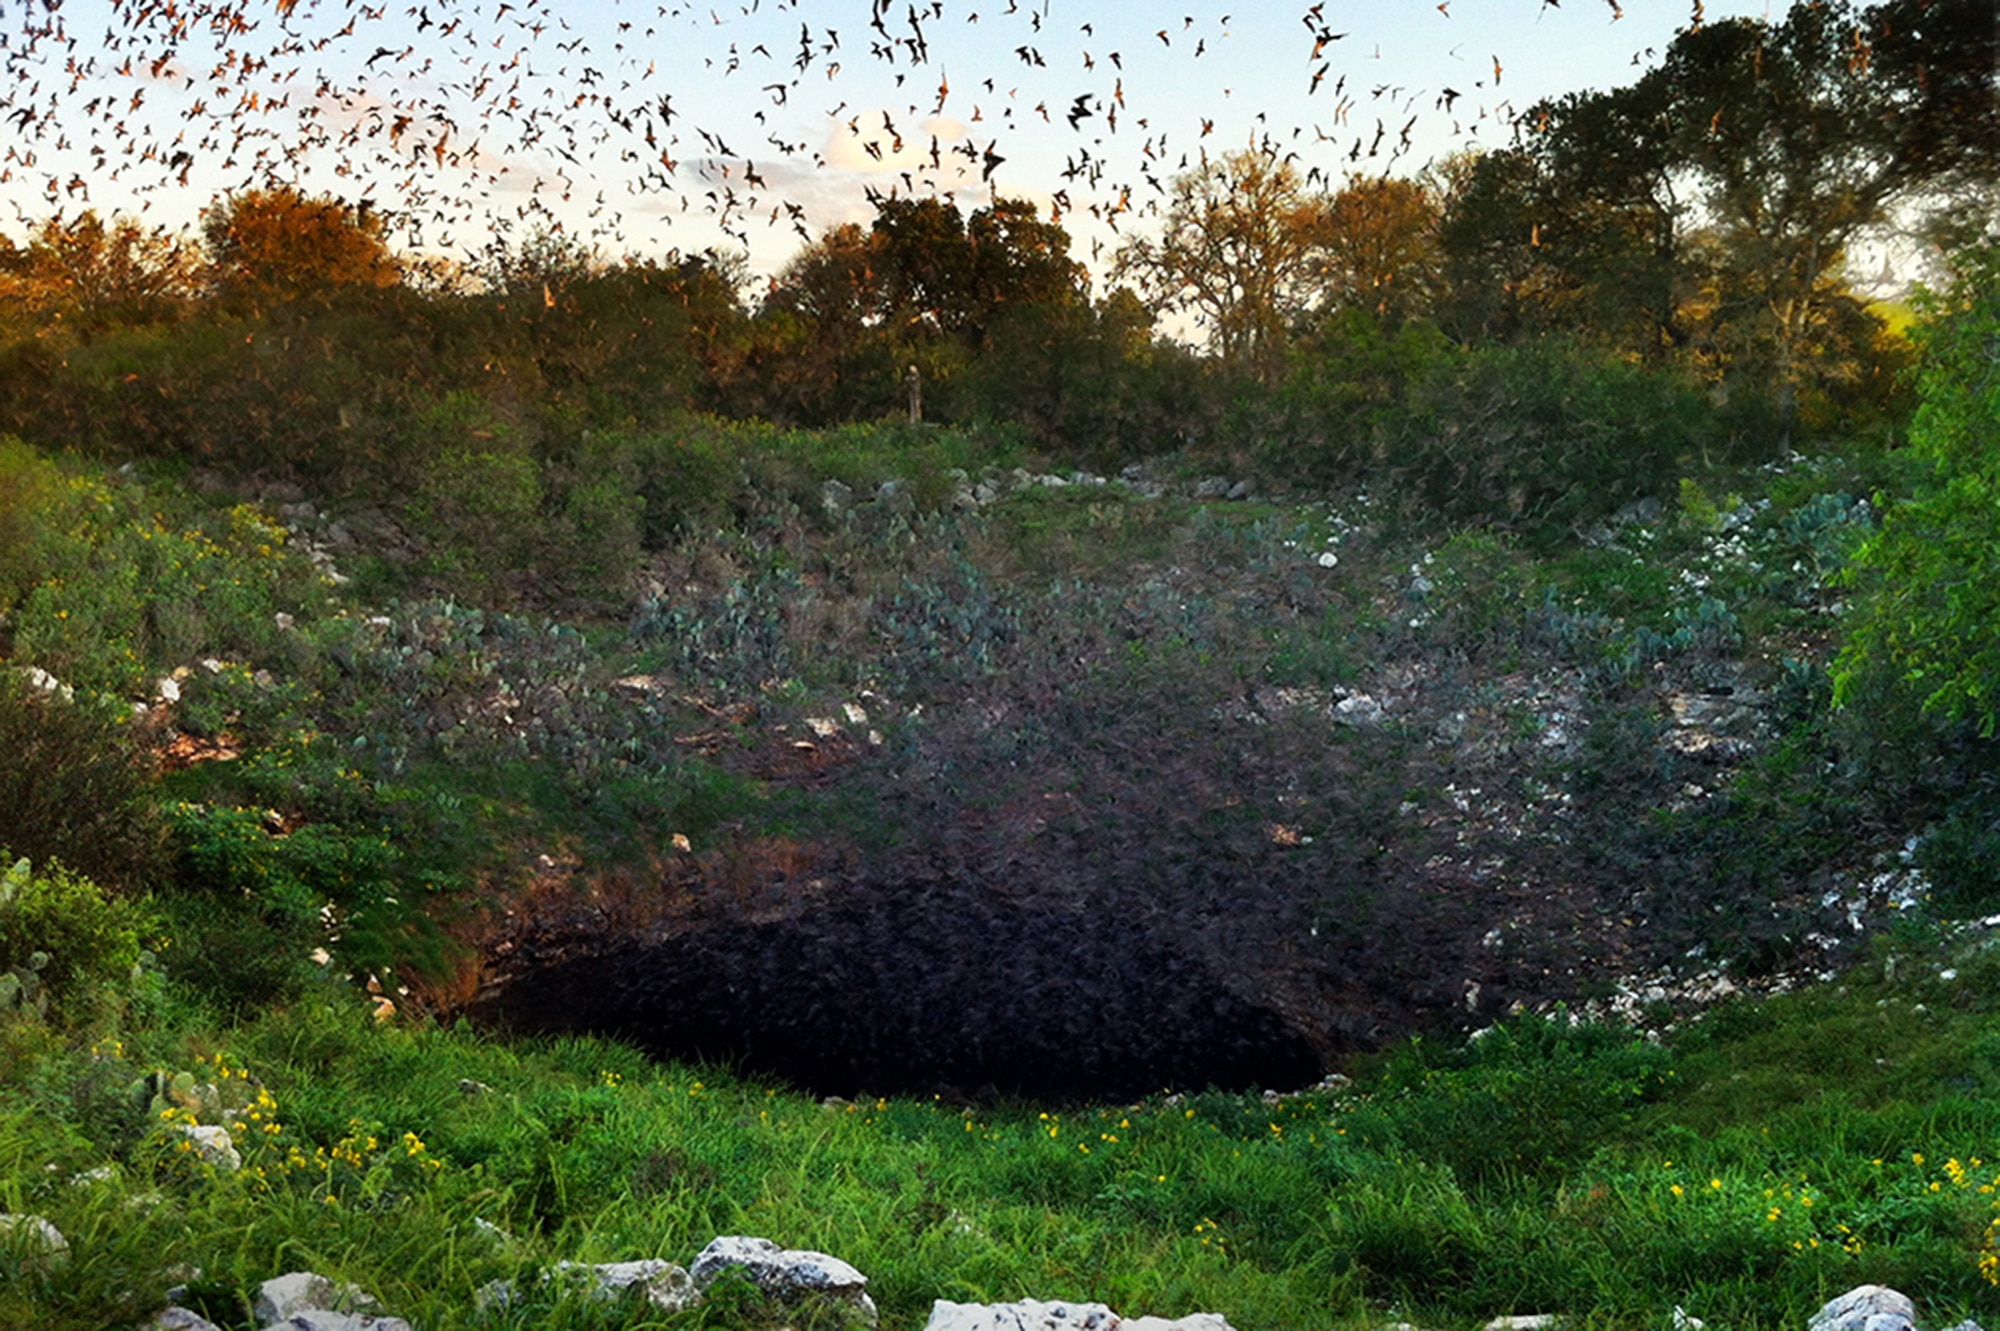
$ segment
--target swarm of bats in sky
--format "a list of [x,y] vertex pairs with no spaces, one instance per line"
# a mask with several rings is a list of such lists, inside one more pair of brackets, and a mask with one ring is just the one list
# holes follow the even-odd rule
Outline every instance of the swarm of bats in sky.
[[[135,198],[142,212],[164,193],[292,186],[368,203],[398,217],[416,242],[451,246],[455,229],[582,216],[608,235],[633,214],[705,213],[748,248],[751,223],[783,224],[808,237],[801,185],[847,168],[867,174],[891,194],[990,190],[1023,133],[1068,133],[1052,210],[1086,209],[1111,226],[1161,205],[1173,175],[1223,150],[1247,147],[1295,161],[1317,184],[1347,170],[1382,172],[1409,153],[1420,116],[1442,114],[1458,129],[1509,119],[1498,55],[1461,89],[1417,89],[1362,75],[1370,54],[1349,51],[1325,0],[1298,12],[1297,49],[1271,61],[1271,79],[1297,78],[1314,120],[1282,129],[1263,111],[1252,117],[1251,142],[1221,142],[1213,109],[1188,105],[1196,70],[1182,69],[1174,95],[1127,103],[1131,65],[1200,61],[1231,33],[1232,16],[1120,6],[1121,18],[1058,21],[1059,1],[757,0],[725,6],[622,2],[575,6],[555,0],[320,2],[313,0],[0,0],[0,193],[24,220]],[[984,69],[951,69],[938,51],[947,24],[964,35],[949,44],[982,53]]]

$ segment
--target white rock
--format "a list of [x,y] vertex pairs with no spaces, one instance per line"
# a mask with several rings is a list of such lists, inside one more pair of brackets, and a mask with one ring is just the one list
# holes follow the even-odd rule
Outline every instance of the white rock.
[[925,1331],[1233,1331],[1225,1319],[1214,1313],[1198,1313],[1172,1320],[1155,1316],[1124,1319],[1103,1304],[1028,1300],[1005,1304],[963,1304],[940,1300],[935,1302]]
[[42,691],[58,694],[65,702],[74,702],[74,689],[42,668],[30,666],[26,670],[26,677],[32,686]]
[[176,1306],[170,1306],[157,1314],[148,1326],[148,1331],[222,1331],[216,1325],[193,1311]]
[[1337,554],[1331,551],[1324,551],[1318,555],[1316,561],[1319,567],[1329,569],[1336,567],[1339,561]]
[[1561,1318],[1553,1313],[1497,1317],[1485,1324],[1484,1331],[1541,1331],[1559,1325]]
[[52,1267],[60,1265],[66,1260],[69,1246],[66,1238],[52,1223],[40,1216],[0,1213],[0,1242],[13,1249],[24,1263]]
[[1025,1300],[1007,1304],[962,1304],[944,1300],[936,1300],[924,1331],[1118,1331],[1122,1319],[1105,1305]]
[[[678,1312],[699,1302],[700,1297],[687,1271],[675,1264],[655,1259],[595,1265],[577,1262],[558,1262],[541,1276],[543,1285],[555,1281],[594,1302],[609,1302],[624,1296],[629,1289],[640,1288],[649,1304],[667,1312]],[[514,1303],[518,1297],[511,1281],[499,1280],[482,1287],[474,1295],[475,1306],[482,1311],[503,1309]]]
[[1359,726],[1373,726],[1382,723],[1386,714],[1382,704],[1366,694],[1356,694],[1340,700],[1333,708],[1335,721],[1345,724]]
[[375,1300],[352,1285],[336,1285],[331,1279],[313,1272],[297,1271],[263,1281],[254,1302],[253,1310],[259,1325],[266,1328],[310,1312],[352,1312],[374,1306]]
[[321,1309],[307,1309],[279,1322],[264,1327],[261,1331],[414,1331],[406,1319]]
[[181,700],[181,687],[178,681],[170,677],[164,677],[156,681],[155,688],[155,694],[162,702],[175,703]]
[[196,1155],[204,1162],[225,1173],[235,1172],[241,1168],[242,1160],[227,1128],[216,1125],[174,1124],[172,1129],[193,1143]]
[[846,1262],[818,1251],[781,1249],[767,1238],[729,1236],[713,1239],[696,1258],[690,1272],[697,1285],[705,1286],[727,1270],[739,1270],[763,1289],[790,1288],[828,1291],[865,1286],[868,1278]]
[[742,1274],[767,1295],[785,1300],[808,1294],[822,1295],[852,1304],[869,1325],[877,1323],[876,1307],[864,1288],[868,1279],[849,1263],[817,1251],[780,1249],[775,1243],[759,1237],[729,1236],[714,1238],[697,1257],[690,1269],[695,1286],[702,1290],[731,1270]]
[[[1855,1288],[1824,1305],[1809,1321],[1810,1331],[1888,1331],[1896,1325],[1907,1328],[1914,1324],[1915,1305],[1908,1297],[1893,1289],[1877,1285],[1863,1285]],[[1890,1319],[1878,1328],[1875,1320],[1879,1317]]]

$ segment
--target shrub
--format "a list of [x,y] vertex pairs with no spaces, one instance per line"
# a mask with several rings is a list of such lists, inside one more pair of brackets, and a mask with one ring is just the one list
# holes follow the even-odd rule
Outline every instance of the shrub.
[[[109,895],[92,881],[51,862],[38,873],[25,858],[0,873],[0,990],[16,1001],[35,1001],[34,988],[44,988],[50,1010],[69,1017],[84,1009],[104,988],[125,982],[141,955],[141,936],[155,926],[149,911],[133,901]],[[11,854],[0,848],[0,862]]]
[[1531,529],[1556,530],[1605,516],[1635,498],[1668,492],[1688,459],[1702,454],[1708,417],[1697,393],[1680,380],[1552,342],[1481,348],[1461,361],[1438,364],[1412,387],[1407,412],[1390,436],[1383,469],[1405,495],[1428,511],[1463,520],[1497,520]]
[[64,482],[59,470],[18,439],[0,436],[0,626],[9,610],[41,577],[48,539],[48,515]]
[[39,862],[58,860],[91,877],[118,885],[136,882],[155,864],[162,844],[148,799],[152,782],[151,766],[130,723],[115,705],[39,686],[14,669],[0,668],[0,830],[13,852]]
[[1993,350],[2000,335],[2000,250],[1991,250],[1968,261],[1955,287],[1925,300],[1929,321],[1919,328],[1921,404],[1909,435],[1912,448],[1930,462],[1934,473],[1913,499],[1890,508],[1881,530],[1855,557],[1853,583],[1860,589],[1860,607],[1836,668],[1836,698],[1855,700],[1872,676],[1889,675],[1917,692],[1926,710],[1974,724],[1989,739],[2000,724],[2000,517],[2000,453],[1992,445],[2000,430],[2000,356]]

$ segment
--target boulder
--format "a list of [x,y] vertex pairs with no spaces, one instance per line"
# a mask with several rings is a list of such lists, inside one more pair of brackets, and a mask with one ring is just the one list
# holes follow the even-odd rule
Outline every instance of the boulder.
[[818,1297],[850,1304],[869,1327],[877,1324],[877,1310],[864,1289],[868,1278],[844,1261],[817,1251],[780,1249],[775,1243],[759,1237],[727,1236],[713,1239],[696,1258],[690,1270],[695,1288],[704,1290],[728,1272],[746,1278],[766,1296],[781,1301],[794,1301],[804,1297]]
[[[628,1291],[641,1290],[647,1303],[665,1312],[677,1312],[700,1301],[687,1270],[664,1260],[648,1259],[595,1265],[576,1262],[559,1262],[541,1275],[542,1283],[557,1282],[593,1302],[611,1302],[627,1295]],[[512,1281],[501,1280],[482,1287],[475,1294],[475,1304],[482,1311],[509,1307],[517,1298]]]
[[940,1300],[935,1302],[925,1331],[1233,1331],[1225,1319],[1214,1313],[1197,1313],[1173,1320],[1152,1316],[1125,1319],[1103,1304],[1026,1300],[1003,1304],[963,1304]]
[[374,1306],[376,1300],[352,1285],[338,1285],[327,1277],[308,1271],[296,1271],[262,1282],[253,1304],[253,1312],[260,1327],[285,1322],[299,1314],[318,1311],[347,1313],[361,1311]]
[[1863,1285],[1855,1288],[1825,1304],[1810,1318],[1809,1331],[1912,1331],[1915,1318],[1914,1304],[1908,1297],[1893,1289],[1877,1285]]
[[1122,1319],[1105,1305],[1026,1300],[1005,1304],[965,1304],[936,1300],[924,1331],[1117,1331]]
[[307,1309],[282,1321],[263,1327],[259,1331],[414,1331],[405,1319],[320,1309]]

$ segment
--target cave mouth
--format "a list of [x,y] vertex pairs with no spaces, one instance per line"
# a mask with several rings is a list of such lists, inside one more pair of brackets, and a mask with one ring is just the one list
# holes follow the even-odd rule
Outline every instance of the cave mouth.
[[784,1083],[817,1096],[936,1095],[975,1101],[1015,1098],[1051,1103],[1131,1101],[1167,1090],[1297,1089],[1318,1080],[1324,1067],[1312,1044],[1272,1008],[1242,997],[1187,946],[1120,927],[1116,920],[1073,909],[1037,910],[986,898],[924,896],[850,904],[770,922],[712,922],[660,940],[612,947],[516,978],[503,994],[502,1011],[513,1020],[541,1030],[582,1031],[625,1039],[660,1059],[728,1064],[747,1076]]

